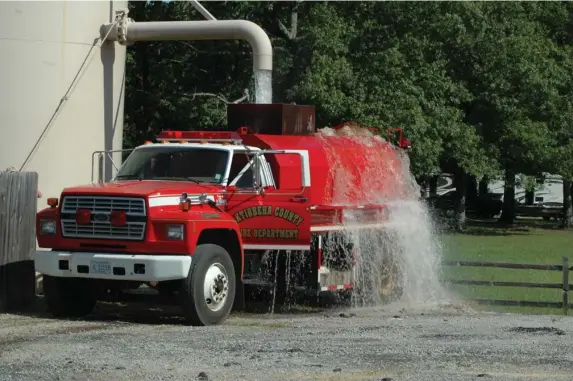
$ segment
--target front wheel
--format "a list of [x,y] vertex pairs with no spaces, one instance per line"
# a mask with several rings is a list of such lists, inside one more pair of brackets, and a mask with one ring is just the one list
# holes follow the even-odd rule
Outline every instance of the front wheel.
[[182,301],[183,309],[186,319],[191,325],[202,326],[220,324],[227,318],[231,311],[235,297],[236,285],[234,266],[230,255],[223,247],[213,244],[203,244],[197,246],[188,276],[182,288]]

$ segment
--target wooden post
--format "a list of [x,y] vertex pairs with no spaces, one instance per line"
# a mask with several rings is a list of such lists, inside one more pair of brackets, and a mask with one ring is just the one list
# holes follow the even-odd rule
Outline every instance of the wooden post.
[[564,314],[567,315],[568,313],[568,302],[569,280],[569,270],[568,259],[567,257],[563,257],[563,274],[562,278],[563,288],[562,287],[563,293],[562,298],[563,308]]
[[35,279],[34,256],[36,248],[36,231],[35,226],[38,189],[38,174],[34,172],[6,172],[0,171],[0,313],[12,310],[23,310],[33,306],[35,301]]

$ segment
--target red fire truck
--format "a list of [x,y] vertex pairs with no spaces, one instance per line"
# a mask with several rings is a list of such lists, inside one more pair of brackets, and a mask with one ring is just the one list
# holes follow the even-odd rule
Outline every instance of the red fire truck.
[[[278,298],[294,288],[317,294],[325,291],[350,290],[354,287],[356,263],[350,241],[344,235],[348,229],[378,229],[388,218],[383,202],[372,203],[371,196],[373,191],[384,199],[401,191],[399,164],[400,148],[408,148],[409,142],[400,135],[398,147],[381,138],[326,135],[315,129],[314,107],[282,104],[233,104],[228,107],[228,126],[220,131],[162,131],[155,142],[147,142],[133,150],[111,181],[65,188],[59,198],[48,198],[48,208],[37,213],[37,236],[40,248],[35,259],[36,271],[43,274],[44,298],[50,312],[57,317],[83,316],[90,313],[98,301],[113,293],[145,284],[163,294],[174,295],[180,302],[187,321],[194,325],[211,325],[223,322],[233,308],[244,308],[245,293],[253,287],[270,287]],[[375,163],[378,173],[370,175],[369,166]],[[400,288],[392,286],[393,293]]]

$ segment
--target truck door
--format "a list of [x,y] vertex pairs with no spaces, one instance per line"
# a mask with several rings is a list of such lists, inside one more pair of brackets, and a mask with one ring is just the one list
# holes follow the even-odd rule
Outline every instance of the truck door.
[[226,211],[233,216],[239,225],[245,249],[258,250],[310,250],[310,207],[309,203],[310,179],[307,151],[282,151],[272,152],[273,155],[294,155],[300,158],[301,165],[298,173],[291,174],[303,180],[297,189],[283,189],[277,188],[271,167],[263,154],[253,153],[248,154],[244,151],[235,151],[229,177],[229,186],[230,190],[227,199]]

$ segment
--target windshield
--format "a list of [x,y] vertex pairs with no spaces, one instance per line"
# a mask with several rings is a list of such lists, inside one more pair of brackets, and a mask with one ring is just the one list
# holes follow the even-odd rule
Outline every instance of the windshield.
[[224,180],[229,154],[226,150],[208,148],[168,147],[154,147],[152,148],[141,148],[134,151],[127,159],[119,171],[115,179],[120,180],[134,179],[145,180],[158,180],[193,181],[199,183],[206,183],[219,184]]

